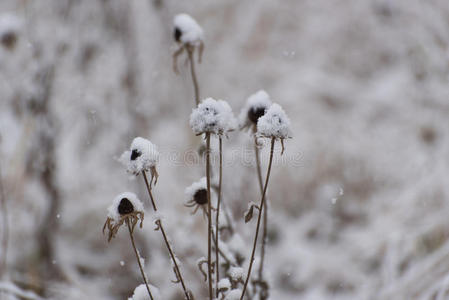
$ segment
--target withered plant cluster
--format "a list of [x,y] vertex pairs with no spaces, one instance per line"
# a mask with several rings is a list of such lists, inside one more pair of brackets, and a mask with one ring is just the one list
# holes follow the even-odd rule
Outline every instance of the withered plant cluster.
[[[279,105],[271,102],[269,95],[264,91],[260,91],[250,96],[238,119],[234,117],[231,107],[226,101],[209,98],[200,101],[199,85],[195,71],[195,54],[199,63],[204,49],[203,30],[193,18],[186,14],[179,14],[174,19],[174,39],[179,46],[173,55],[173,70],[178,73],[177,58],[186,52],[190,68],[196,104],[190,116],[190,125],[195,135],[204,137],[205,143],[205,164],[204,177],[186,189],[187,200],[184,205],[192,209],[192,215],[200,209],[203,214],[207,228],[206,250],[207,256],[197,260],[199,271],[203,274],[207,287],[209,300],[216,299],[269,299],[269,285],[264,272],[265,253],[268,221],[267,193],[276,141],[280,141],[284,152],[284,140],[291,137],[288,117]],[[261,194],[259,202],[250,201],[244,219],[247,224],[256,212],[257,218],[253,244],[243,248],[248,250],[248,254],[230,245],[241,240],[235,220],[228,211],[222,194],[223,186],[223,140],[228,134],[237,129],[249,129],[253,137],[256,162],[255,174]],[[115,236],[122,225],[127,227],[131,241],[149,299],[158,299],[155,295],[158,289],[150,285],[142,264],[142,260],[135,244],[133,234],[137,223],[142,228],[144,216],[144,206],[135,194],[127,192],[117,196],[108,210],[108,216],[102,231],[107,234],[109,242]],[[137,136],[133,141],[129,150],[123,153],[120,160],[131,174],[142,177],[154,213],[159,216],[156,202],[152,190],[157,182],[158,174],[156,168],[159,156],[157,147],[148,140]],[[174,273],[186,300],[202,299],[202,295],[194,296],[181,272],[180,265],[163,224],[166,219],[161,217],[155,217],[155,230],[160,232],[172,262]],[[263,138],[269,139],[270,145],[268,168],[264,179],[261,168],[260,153],[261,142]],[[211,165],[211,139],[218,139],[219,166],[217,171]],[[134,293],[133,300],[137,300],[144,289],[139,286]],[[212,173],[217,174],[218,170],[218,184],[211,184]],[[260,253],[257,264],[255,264],[258,241],[260,242]],[[257,267],[256,275],[252,275],[252,270]]]

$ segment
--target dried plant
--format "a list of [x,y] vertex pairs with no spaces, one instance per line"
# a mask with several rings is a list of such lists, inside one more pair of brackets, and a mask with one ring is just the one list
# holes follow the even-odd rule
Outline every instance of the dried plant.
[[115,237],[120,227],[125,223],[128,229],[131,242],[138,264],[141,274],[146,286],[150,299],[153,300],[153,298],[148,281],[141,262],[141,258],[135,244],[134,237],[133,235],[136,224],[140,221],[140,228],[142,228],[144,216],[143,205],[134,193],[124,193],[117,196],[114,200],[112,205],[108,209],[108,215],[105,223],[103,227],[103,233],[105,233],[105,229],[108,229],[108,243],[114,237]]

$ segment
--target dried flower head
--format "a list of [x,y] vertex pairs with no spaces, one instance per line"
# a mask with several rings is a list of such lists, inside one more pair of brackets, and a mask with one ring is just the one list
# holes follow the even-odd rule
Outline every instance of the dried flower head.
[[174,38],[176,42],[184,44],[191,46],[199,46],[203,41],[203,29],[199,25],[190,15],[183,13],[174,16]]
[[19,33],[22,25],[20,19],[14,15],[7,14],[0,16],[0,41],[3,46],[8,49],[11,50],[14,48],[18,39]]
[[207,191],[207,182],[206,177],[202,177],[199,181],[195,182],[190,186],[185,189],[185,193],[187,197],[187,200],[184,205],[187,207],[194,207],[192,214],[195,214],[200,207],[202,209],[203,213],[207,215],[207,206],[208,202]]
[[260,117],[261,117],[265,114],[266,110],[270,107],[272,103],[268,94],[263,90],[261,90],[248,97],[246,104],[241,111],[239,117],[239,125],[241,129],[252,127],[255,128]]
[[146,171],[150,171],[153,177],[157,180],[158,174],[156,169],[156,165],[158,161],[159,157],[159,153],[156,146],[146,139],[140,137],[136,137],[132,142],[130,149],[124,152],[121,156],[119,160],[121,162],[126,166],[128,172],[137,175],[141,172]]
[[144,218],[144,210],[142,202],[140,201],[134,193],[126,192],[115,197],[112,204],[108,209],[108,213],[106,221],[103,227],[103,234],[107,227],[108,231],[108,241],[110,241],[116,234],[121,226],[126,222],[132,232],[140,219],[140,227],[142,227],[142,223]]
[[232,110],[228,103],[222,100],[216,100],[212,98],[207,98],[200,103],[197,108],[193,109],[190,118],[190,125],[195,134],[210,133],[221,135],[225,134],[230,131],[234,130],[236,126],[236,121],[233,115]]
[[270,107],[262,117],[260,117],[257,123],[257,135],[264,137],[280,139],[282,140],[291,137],[290,128],[290,121],[288,117],[285,112],[279,104],[274,103]]
[[179,44],[179,48],[174,52],[173,57],[173,68],[176,74],[178,73],[177,64],[177,60],[178,56],[182,54],[186,50],[188,55],[193,65],[193,54],[196,49],[198,49],[198,62],[201,63],[202,54],[204,49],[203,34],[203,30],[198,24],[192,17],[188,15],[183,13],[175,16],[174,21],[174,27],[173,34],[175,41]]

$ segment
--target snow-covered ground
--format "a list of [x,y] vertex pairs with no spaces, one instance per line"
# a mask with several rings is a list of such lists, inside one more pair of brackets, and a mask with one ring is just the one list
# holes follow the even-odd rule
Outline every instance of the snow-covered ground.
[[[293,138],[285,141],[285,152],[282,158],[277,144],[269,188],[269,237],[266,261],[272,300],[325,299],[449,299],[449,276],[449,2],[445,0],[330,0],[224,0],[220,1],[116,0],[1,0],[0,9],[0,167],[9,225],[7,268],[1,268],[0,299],[4,290],[33,299],[128,299],[142,280],[124,227],[109,244],[101,231],[107,216],[107,209],[116,195],[129,190],[143,200],[148,199],[142,178],[129,175],[118,159],[136,136],[145,137],[157,146],[160,154],[157,170],[160,176],[153,192],[188,286],[200,299],[206,299],[206,287],[196,262],[206,254],[206,218],[186,207],[184,189],[205,175],[204,165],[197,151],[201,139],[192,132],[188,122],[195,100],[186,52],[178,58],[179,76],[173,72],[172,55],[178,47],[173,37],[173,16],[188,12],[204,30],[204,50],[202,63],[196,66],[201,98],[226,99],[237,116],[251,94],[263,89],[284,109],[289,118]],[[260,202],[260,193],[252,155],[252,138],[250,132],[234,131],[223,142],[225,154],[223,200],[235,218],[241,239],[231,244],[249,257],[256,218],[245,225],[243,215],[251,201]],[[149,202],[143,229],[135,227],[135,235],[150,283],[158,288],[163,299],[182,299],[180,286],[170,282],[174,277],[164,243],[155,228]],[[269,143],[265,145],[262,157],[263,174],[267,170]],[[2,241],[5,231],[3,220],[0,226]],[[0,257],[4,257],[4,248],[0,246]]]

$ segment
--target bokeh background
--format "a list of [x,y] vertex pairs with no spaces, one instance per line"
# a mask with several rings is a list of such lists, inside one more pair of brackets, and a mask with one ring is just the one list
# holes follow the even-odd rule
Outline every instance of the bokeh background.
[[[205,219],[184,206],[184,188],[204,175],[203,163],[195,156],[200,142],[187,123],[195,100],[188,66],[181,57],[179,76],[172,71],[172,54],[177,48],[172,35],[174,14],[187,12],[205,29],[205,49],[202,63],[197,68],[201,96],[227,100],[237,115],[250,94],[262,88],[285,109],[291,120],[293,139],[286,142],[286,153],[274,165],[268,192],[270,206],[267,269],[273,300],[306,299],[449,299],[449,2],[445,0],[345,0],[267,0],[185,1],[157,0],[1,0],[0,5],[0,161],[2,185],[0,299],[24,299],[38,295],[46,299],[127,299],[141,280],[125,230],[108,244],[101,232],[107,208],[116,194],[130,190],[146,201],[142,178],[131,178],[117,160],[136,135],[148,138],[159,147],[162,156],[158,168],[160,177],[154,193],[165,216],[167,229],[189,285],[202,300],[206,289],[195,262],[205,254]],[[259,201],[259,191],[251,157],[252,139],[248,132],[233,132],[225,142],[224,197],[240,231],[243,249],[249,256],[255,221],[244,224],[242,215],[250,201]],[[179,287],[169,282],[174,277],[160,236],[154,229],[148,212],[143,230],[137,230],[137,242],[146,261],[146,271],[152,283],[160,289],[164,299],[182,299]],[[266,171],[267,155],[265,148],[261,162]]]

